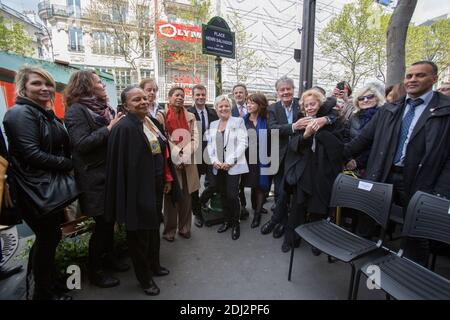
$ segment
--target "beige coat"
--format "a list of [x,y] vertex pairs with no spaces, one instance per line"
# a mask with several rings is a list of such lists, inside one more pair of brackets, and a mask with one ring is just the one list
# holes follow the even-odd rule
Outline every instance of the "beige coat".
[[[181,163],[185,163],[185,168],[189,193],[192,193],[200,189],[200,184],[198,175],[197,166],[194,162],[194,154],[199,146],[199,134],[196,122],[195,115],[189,112],[184,107],[183,110],[189,126],[190,141],[181,147],[175,144],[170,136],[166,131],[166,133],[169,138],[169,143],[171,154],[170,154],[172,161],[176,166]],[[162,124],[165,130],[165,116],[167,113],[167,106],[163,112],[159,112],[156,116],[157,120]],[[183,177],[182,170],[176,169],[180,189],[182,189],[183,183]]]

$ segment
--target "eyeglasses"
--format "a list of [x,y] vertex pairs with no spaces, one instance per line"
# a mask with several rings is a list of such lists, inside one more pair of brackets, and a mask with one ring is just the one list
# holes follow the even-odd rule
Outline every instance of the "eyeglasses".
[[374,98],[376,96],[373,94],[369,94],[371,95],[363,96],[358,97],[358,101],[363,101],[367,99],[368,100],[370,100]]

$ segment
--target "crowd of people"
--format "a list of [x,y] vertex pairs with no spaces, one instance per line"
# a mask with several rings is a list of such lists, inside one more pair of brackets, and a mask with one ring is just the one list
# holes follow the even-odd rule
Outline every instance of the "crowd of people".
[[[294,81],[284,75],[274,84],[279,101],[270,105],[263,93],[248,94],[245,84],[236,84],[232,91],[233,100],[227,95],[216,96],[213,108],[206,106],[207,88],[199,84],[192,88],[193,106],[185,106],[185,90],[180,87],[170,88],[167,105],[161,106],[156,101],[158,86],[152,78],[122,90],[120,109],[110,107],[103,82],[93,70],[79,70],[71,76],[64,93],[66,111],[63,123],[51,110],[56,88],[54,78],[42,68],[26,66],[19,70],[16,77],[17,98],[15,106],[5,114],[4,125],[9,147],[8,157],[11,164],[11,180],[16,187],[17,202],[24,219],[37,236],[30,253],[28,271],[35,279],[34,299],[67,299],[71,298],[55,289],[55,251],[60,239],[64,207],[78,198],[82,214],[92,217],[96,223],[89,242],[89,282],[99,287],[114,287],[121,283],[112,273],[127,271],[130,266],[117,258],[112,247],[115,223],[126,225],[129,253],[136,277],[145,294],[156,295],[161,292],[153,278],[168,275],[170,270],[160,264],[160,225],[163,224],[162,238],[171,243],[178,237],[191,239],[192,214],[196,227],[201,228],[205,224],[204,208],[211,197],[218,194],[225,219],[216,232],[223,233],[230,229],[233,241],[240,238],[240,221],[249,217],[244,190],[250,187],[252,215],[251,230],[260,227],[260,234],[283,238],[281,250],[286,253],[302,241],[293,230],[300,224],[325,218],[332,214],[329,204],[334,179],[344,170],[352,170],[359,178],[394,184],[394,202],[404,208],[415,191],[419,190],[450,198],[450,92],[448,82],[437,91],[432,91],[439,75],[436,65],[428,61],[420,61],[407,68],[404,82],[385,89],[378,84],[367,84],[352,96],[352,89],[346,81],[339,82],[327,98],[324,88],[314,87],[302,93],[300,99],[294,98]],[[406,255],[423,264],[429,249],[427,240],[409,240]],[[270,219],[261,226],[261,215],[269,211],[263,207],[273,184],[275,200]],[[317,255],[321,252],[312,247],[312,253]]]

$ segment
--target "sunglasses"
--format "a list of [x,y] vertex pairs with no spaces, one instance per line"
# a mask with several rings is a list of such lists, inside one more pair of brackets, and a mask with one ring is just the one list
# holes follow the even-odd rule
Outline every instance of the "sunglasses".
[[368,100],[370,100],[374,98],[376,96],[373,94],[369,94],[371,95],[363,96],[358,97],[358,101],[363,101],[367,99]]

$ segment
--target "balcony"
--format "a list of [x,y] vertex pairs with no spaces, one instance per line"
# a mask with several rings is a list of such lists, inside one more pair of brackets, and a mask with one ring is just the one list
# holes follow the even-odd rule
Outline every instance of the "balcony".
[[68,51],[73,52],[84,53],[84,50],[85,52],[84,46],[80,45],[73,45],[69,44],[68,47]]
[[163,4],[164,4],[165,13],[168,15],[176,15],[180,12],[184,12],[193,13],[195,9],[196,8],[189,3],[184,1],[178,0],[165,0]]
[[85,10],[78,10],[74,11],[72,7],[68,8],[67,6],[61,5],[52,4],[47,0],[46,1],[42,1],[38,3],[38,13],[40,18],[44,20],[49,19],[56,16],[63,17],[86,18],[88,18],[87,14]]

